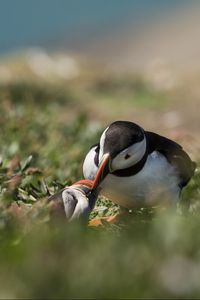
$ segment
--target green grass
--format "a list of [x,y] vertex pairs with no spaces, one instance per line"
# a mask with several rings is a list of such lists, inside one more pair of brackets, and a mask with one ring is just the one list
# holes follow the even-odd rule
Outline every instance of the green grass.
[[[64,186],[82,178],[82,161],[90,146],[97,141],[104,126],[91,119],[82,99],[87,96],[94,101],[93,105],[104,105],[97,102],[105,97],[114,101],[116,95],[129,95],[130,100],[135,90],[135,103],[140,103],[141,97],[148,99],[166,99],[161,95],[156,95],[143,84],[137,82],[125,85],[123,91],[124,81],[114,82],[109,81],[102,86],[102,82],[97,82],[83,89],[78,85],[72,83],[64,88],[57,86],[42,86],[38,84],[19,83],[1,86],[0,93],[1,108],[0,113],[0,230],[0,298],[49,298],[159,298],[163,297],[182,298],[200,297],[199,277],[200,273],[200,237],[199,233],[200,223],[200,173],[199,168],[183,195],[183,203],[190,208],[186,211],[180,207],[176,211],[161,211],[142,209],[128,214],[116,225],[105,224],[102,228],[87,228],[78,223],[68,225],[64,222],[52,223],[44,199]],[[90,218],[113,215],[120,209],[105,198],[100,198]],[[146,105],[144,100],[143,104],[146,110],[150,104]],[[152,102],[158,109],[159,104]]]
[[132,106],[145,109],[152,109],[156,110],[164,107],[169,104],[169,100],[164,93],[156,91],[140,76],[136,76],[112,77],[108,76],[108,77],[100,79],[95,82],[92,87],[92,91],[95,92],[97,99],[106,101],[105,105],[113,106],[113,97],[117,106],[119,110],[123,109],[123,107],[128,108]]

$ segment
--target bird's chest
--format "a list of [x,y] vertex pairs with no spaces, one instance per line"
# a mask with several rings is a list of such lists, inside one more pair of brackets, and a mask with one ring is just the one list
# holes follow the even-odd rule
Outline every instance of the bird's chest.
[[125,177],[121,177],[110,174],[106,177],[102,184],[102,194],[109,198],[114,202],[122,206],[130,208],[137,206],[152,205],[158,202],[166,201],[171,202],[176,202],[178,198],[180,190],[178,186],[178,177],[175,168],[169,164],[163,155],[157,152],[153,152],[148,158],[143,168],[137,174],[130,176]]

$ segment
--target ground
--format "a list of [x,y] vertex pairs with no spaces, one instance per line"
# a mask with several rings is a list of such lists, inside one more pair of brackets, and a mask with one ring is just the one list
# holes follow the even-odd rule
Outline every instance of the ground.
[[[199,236],[200,216],[200,173],[199,168],[183,193],[181,203],[175,211],[141,209],[128,214],[116,224],[105,224],[100,228],[87,228],[81,224],[52,223],[49,217],[48,208],[45,202],[46,197],[67,185],[82,178],[82,165],[84,157],[91,145],[97,142],[102,130],[112,121],[118,119],[126,119],[138,122],[144,127],[159,133],[163,133],[181,143],[198,164],[200,146],[198,134],[199,130],[198,117],[198,91],[186,89],[184,84],[168,89],[156,86],[141,75],[124,74],[121,76],[97,71],[92,74],[87,70],[82,76],[66,81],[50,83],[33,80],[16,80],[1,84],[0,93],[1,106],[0,115],[1,132],[0,137],[1,150],[0,181],[0,238],[1,242],[0,253],[0,284],[0,298],[94,298],[185,297],[200,297],[200,289],[198,280],[200,273],[200,240]],[[107,199],[100,198],[90,217],[113,216],[120,208]]]

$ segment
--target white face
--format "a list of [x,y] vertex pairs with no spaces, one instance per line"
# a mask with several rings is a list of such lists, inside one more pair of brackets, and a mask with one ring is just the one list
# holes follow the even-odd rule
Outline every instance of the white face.
[[112,161],[111,164],[111,172],[122,169],[125,169],[130,167],[134,165],[142,159],[146,151],[146,139],[144,136],[144,139],[140,142],[136,143],[120,152]]
[[106,131],[107,131],[109,127],[107,127],[102,134],[100,140],[100,146],[99,157],[99,161],[101,161],[103,154],[104,143],[105,141],[106,135]]
[[95,149],[97,147],[93,147],[88,153],[85,158],[83,165],[83,170],[84,178],[92,180],[94,180],[96,173],[98,169],[99,168],[95,165],[94,160],[96,154]]

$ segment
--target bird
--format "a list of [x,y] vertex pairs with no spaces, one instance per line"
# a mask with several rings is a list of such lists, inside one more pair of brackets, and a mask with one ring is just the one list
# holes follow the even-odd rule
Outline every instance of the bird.
[[89,180],[80,180],[69,186],[64,188],[60,191],[55,194],[50,196],[47,200],[50,208],[50,215],[53,220],[62,218],[61,219],[65,218],[69,222],[75,220],[80,219],[86,222],[88,221],[90,213],[94,206],[98,196],[98,191],[99,193],[98,187],[95,186],[93,181]]
[[102,194],[120,206],[128,209],[146,207],[152,207],[158,205],[174,206],[179,201],[182,189],[187,185],[194,173],[197,164],[191,160],[189,156],[183,149],[181,145],[170,139],[153,132],[145,130],[137,124],[129,121],[115,121],[108,126],[103,132],[98,143],[92,146],[86,156],[83,165],[83,174],[86,179],[95,180],[95,185],[100,185]]

